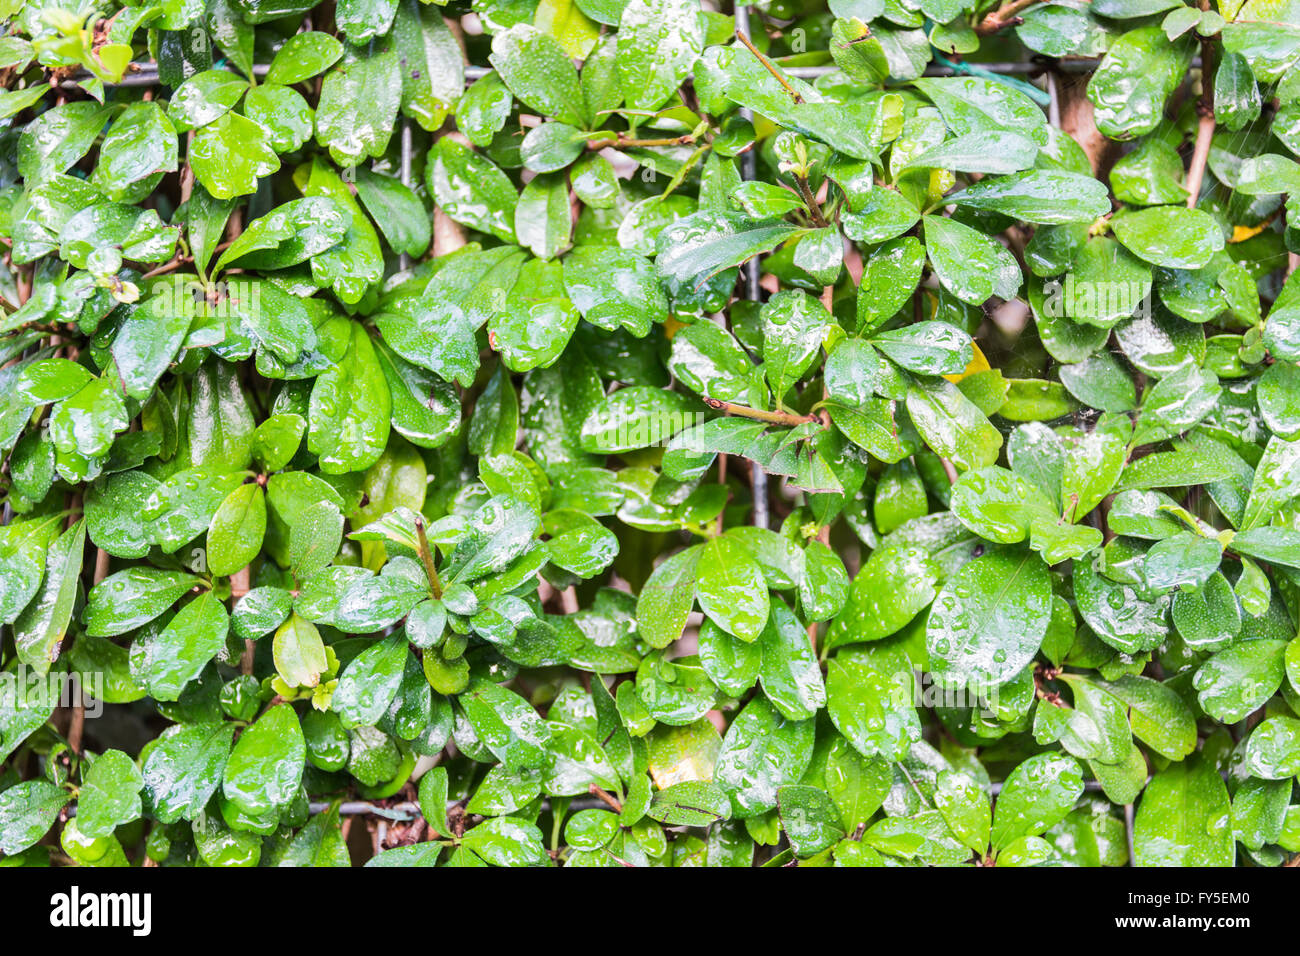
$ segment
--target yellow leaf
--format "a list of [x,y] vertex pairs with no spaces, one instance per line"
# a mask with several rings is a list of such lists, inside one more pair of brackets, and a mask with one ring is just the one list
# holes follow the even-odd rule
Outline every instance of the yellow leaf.
[[956,383],[969,376],[979,372],[990,370],[990,366],[987,359],[979,348],[978,344],[972,340],[973,358],[962,373],[945,375],[943,377],[952,383]]
[[1250,227],[1238,225],[1234,227],[1232,237],[1227,241],[1230,243],[1239,243],[1247,240],[1262,232],[1269,225],[1267,220],[1258,226]]

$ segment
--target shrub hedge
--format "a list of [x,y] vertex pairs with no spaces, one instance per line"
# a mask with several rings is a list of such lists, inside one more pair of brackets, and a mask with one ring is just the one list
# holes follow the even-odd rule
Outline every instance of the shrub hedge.
[[1300,0],[827,0],[774,0],[738,10],[690,0],[159,0],[0,0],[0,238],[0,495],[0,865],[1188,865],[1283,865],[1300,850],[1300,278]]

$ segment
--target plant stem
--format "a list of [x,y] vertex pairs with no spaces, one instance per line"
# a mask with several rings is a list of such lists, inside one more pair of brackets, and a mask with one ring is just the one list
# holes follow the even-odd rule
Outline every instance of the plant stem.
[[696,138],[694,133],[673,137],[644,139],[636,138],[625,138],[620,134],[613,138],[588,141],[588,149],[598,150],[612,145],[617,148],[638,147],[663,147],[681,145],[687,145],[695,142]]
[[[1215,73],[1213,37],[1206,37],[1201,40],[1202,56],[1201,83],[1202,89],[1197,109],[1199,115],[1195,144],[1186,182],[1188,196],[1186,204],[1188,208],[1195,208],[1199,199],[1213,135],[1215,131],[1214,96],[1213,90]],[[1201,10],[1208,10],[1208,0],[1201,0]]]
[[757,409],[705,396],[703,400],[706,405],[712,409],[773,424],[783,425],[791,427],[819,421],[818,417],[814,415],[800,415],[784,412]]
[[976,27],[976,32],[982,35],[992,34],[1007,26],[1023,21],[1017,16],[1020,11],[1041,0],[1010,0],[986,16]]
[[417,517],[416,522],[419,555],[428,576],[432,593],[435,599],[440,599],[443,594],[443,588],[435,566],[432,552],[427,537],[423,518]]
[[744,33],[737,31],[736,35],[747,48],[772,75],[797,104],[804,102],[802,97],[789,83],[774,64],[763,54],[758,50]]
[[623,808],[620,801],[594,783],[589,786],[589,792],[601,800],[617,813],[621,813]]
[[816,226],[822,229],[830,225],[824,216],[820,205],[811,190],[807,178],[803,176],[795,176],[796,183],[806,206],[810,213]]

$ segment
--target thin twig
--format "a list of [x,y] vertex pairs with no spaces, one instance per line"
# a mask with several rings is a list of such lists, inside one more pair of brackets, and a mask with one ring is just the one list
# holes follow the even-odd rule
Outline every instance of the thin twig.
[[705,396],[702,401],[710,408],[730,414],[753,419],[773,424],[788,426],[796,426],[820,421],[816,415],[800,415],[784,412],[757,409]]
[[187,134],[186,143],[186,158],[181,171],[179,184],[180,200],[182,204],[186,202],[191,198],[194,181],[194,174],[190,163],[190,159],[194,137],[194,132],[190,130]]
[[996,10],[987,15],[976,27],[976,33],[983,35],[993,34],[1007,26],[1017,25],[1023,22],[1023,18],[1018,16],[1019,12],[1041,0],[1010,0]]
[[[230,593],[232,609],[250,590],[251,579],[250,568],[246,566],[230,576]],[[240,663],[240,672],[248,677],[254,673],[255,642],[251,639],[245,639],[243,652]]]
[[807,178],[803,176],[795,175],[795,180],[801,196],[817,228],[826,228],[829,224],[822,211],[820,204],[811,191]]
[[441,599],[443,592],[442,584],[436,570],[431,548],[426,533],[423,518],[416,517],[416,529],[418,540],[420,558],[426,571],[434,598]]
[[617,813],[621,813],[623,808],[621,802],[612,795],[593,783],[589,787],[589,792],[601,800]]
[[804,102],[802,97],[788,82],[777,67],[763,54],[758,50],[744,33],[737,31],[736,35],[747,48],[780,84],[798,105]]
[[694,133],[673,137],[643,139],[637,138],[627,138],[620,134],[614,137],[588,141],[587,146],[588,150],[597,150],[612,146],[618,148],[653,147],[664,147],[693,144],[697,138]]
[[[1195,144],[1186,182],[1188,193],[1186,204],[1188,208],[1195,208],[1199,199],[1215,128],[1214,99],[1214,88],[1215,70],[1213,37],[1204,37],[1202,41],[1201,95],[1197,106],[1198,122]],[[1208,0],[1201,0],[1201,10],[1208,10]]]

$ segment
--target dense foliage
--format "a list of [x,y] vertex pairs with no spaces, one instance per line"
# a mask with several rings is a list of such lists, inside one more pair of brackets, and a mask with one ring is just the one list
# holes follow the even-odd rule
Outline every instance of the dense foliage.
[[740,13],[691,0],[130,0],[0,0],[0,237],[0,493],[0,864],[167,865],[1039,865],[1282,865],[1300,849],[1300,277],[1300,0],[1012,0],[772,0]]

